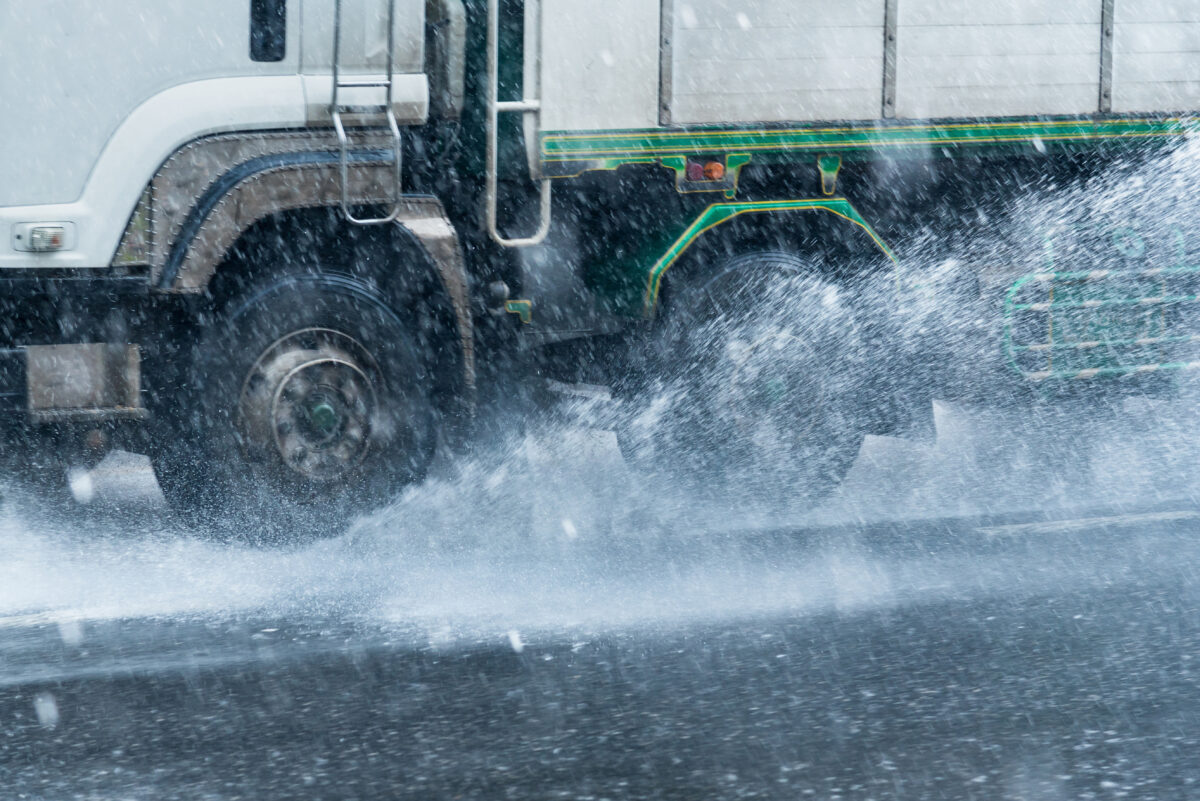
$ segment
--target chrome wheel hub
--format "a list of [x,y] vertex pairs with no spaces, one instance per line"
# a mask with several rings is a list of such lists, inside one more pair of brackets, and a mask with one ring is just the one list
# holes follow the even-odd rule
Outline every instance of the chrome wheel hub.
[[373,418],[377,408],[376,386],[379,380],[378,369],[368,353],[355,339],[330,329],[307,329],[290,334],[276,342],[261,355],[243,382],[238,405],[238,426],[244,446],[254,460],[273,464],[292,479],[324,483],[344,479],[363,461],[371,446]]

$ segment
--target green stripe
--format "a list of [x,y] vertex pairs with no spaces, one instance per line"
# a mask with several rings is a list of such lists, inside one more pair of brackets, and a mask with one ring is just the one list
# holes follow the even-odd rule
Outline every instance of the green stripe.
[[665,273],[698,237],[708,230],[741,214],[800,211],[822,211],[840,216],[861,227],[894,263],[896,256],[865,220],[847,200],[841,198],[774,201],[753,201],[713,204],[707,207],[683,232],[653,266],[649,273],[644,306],[644,311],[648,316],[653,313],[661,288],[662,279]]
[[680,130],[655,129],[605,132],[543,132],[541,142],[542,159],[547,163],[602,159],[623,159],[697,152],[741,152],[825,150],[851,151],[1032,143],[1180,137],[1198,128],[1193,120],[1175,117],[1151,119],[1120,118],[996,121],[980,121],[934,124],[850,125],[842,127],[809,127],[785,129],[721,129],[703,128]]
[[1143,347],[1165,344],[1174,344],[1200,342],[1200,335],[1182,335],[1180,336],[1164,336],[1133,339],[1122,339],[1100,340],[1085,342],[1071,342],[1039,343],[1031,345],[1011,345],[1013,351],[1020,352],[1045,352],[1051,350],[1082,350],[1128,346]]
[[[1143,372],[1174,371],[1200,368],[1200,362],[1179,359],[1177,354],[1157,353],[1161,360],[1130,364],[1111,364],[1120,354],[1114,355],[1113,351],[1120,348],[1161,348],[1200,341],[1200,335],[1185,333],[1131,338],[1115,336],[1082,342],[1059,338],[1056,312],[1068,312],[1109,307],[1128,308],[1160,306],[1169,303],[1195,302],[1200,296],[1188,294],[1143,296],[1131,295],[1084,300],[1051,301],[1044,303],[1017,303],[1017,297],[1036,283],[1046,297],[1054,290],[1073,288],[1082,281],[1101,292],[1108,283],[1117,292],[1130,289],[1123,282],[1131,278],[1163,280],[1200,275],[1200,268],[1192,266],[1126,270],[1098,270],[1030,273],[1015,280],[1006,293],[1003,306],[1004,328],[1004,344],[1010,366],[1024,377],[1036,380],[1119,377]],[[1046,337],[1044,342],[1018,343],[1014,337],[1015,318],[1019,312],[1044,314]],[[1044,353],[1044,370],[1027,369],[1018,361],[1020,356]],[[1055,353],[1079,352],[1086,359],[1083,366],[1068,356],[1068,366],[1055,365]],[[1128,359],[1137,358],[1137,354],[1125,354]],[[1088,355],[1095,350],[1096,357]]]
[[1194,295],[1180,295],[1176,296],[1124,298],[1080,301],[1034,303],[1021,304],[1013,303],[1010,308],[1015,311],[1026,311],[1049,312],[1067,309],[1079,310],[1101,308],[1117,306],[1142,306],[1165,305],[1194,302],[1200,300],[1200,296]]
[[1200,368],[1200,362],[1166,362],[1141,365],[1078,369],[1067,371],[1051,371],[1041,374],[1031,372],[1022,374],[1037,381],[1055,379],[1079,379],[1085,376],[1089,378],[1100,378],[1124,376],[1136,373],[1180,371]]

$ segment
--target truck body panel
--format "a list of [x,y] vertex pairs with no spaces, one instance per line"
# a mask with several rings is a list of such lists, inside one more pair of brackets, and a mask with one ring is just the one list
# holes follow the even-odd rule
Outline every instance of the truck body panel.
[[1200,8],[1192,3],[1173,3],[1166,0],[1123,0],[1114,5],[1115,28],[1113,38],[1114,60],[1113,112],[1123,112],[1154,109],[1194,109],[1200,106],[1200,19]]
[[0,51],[0,105],[7,110],[0,171],[0,206],[66,204],[77,201],[105,146],[137,108],[155,95],[185,83],[222,78],[295,75],[299,66],[299,15],[289,18],[288,47],[283,61],[251,62],[245,0],[221,0],[217,3],[176,5],[169,13],[148,13],[149,5],[123,2],[97,14],[92,4],[75,0],[50,0],[36,3],[7,1],[0,5],[0,15],[5,21],[4,46]]
[[752,0],[746,3],[690,2],[678,1],[664,4],[663,91],[663,122],[670,125],[856,119],[878,117],[883,90],[885,0],[853,0],[830,4],[817,0]]
[[8,234],[0,247],[0,269],[97,269],[110,265],[124,228],[154,171],[176,150],[202,134],[226,130],[265,130],[303,125],[305,118],[303,86],[298,75],[262,77],[231,77],[184,83],[154,94],[126,116],[95,159],[81,196],[73,202],[44,205],[12,205],[0,207],[0,224],[7,232],[20,223],[65,221],[74,224],[78,236],[73,250],[33,254],[19,250]]
[[[721,0],[666,0],[661,5],[622,0],[624,5],[584,7],[562,0],[540,0],[526,5],[527,22],[541,19],[542,131],[579,131],[702,125],[903,119],[921,120],[1186,111],[1200,104],[1200,84],[1193,78],[1200,59],[1200,12],[1190,6],[1147,0],[1107,3],[1102,0],[1079,0],[996,3],[980,0],[852,0],[835,4],[812,0],[753,0],[736,4]],[[658,85],[660,115],[648,125],[647,86]],[[649,42],[656,30],[659,41],[651,60]]]
[[[957,235],[978,225],[970,213],[990,192],[1012,198],[1032,187],[1179,144],[1196,132],[1200,88],[1200,9],[1163,0],[840,0],[607,0],[396,0],[390,75],[386,0],[225,0],[206,6],[128,2],[93,19],[73,0],[32,5],[0,0],[0,12],[17,23],[0,30],[0,78],[0,104],[13,111],[0,126],[0,267],[7,313],[19,322],[0,344],[0,356],[21,366],[0,389],[30,380],[24,410],[37,420],[65,413],[142,416],[143,364],[156,364],[155,340],[189,335],[203,325],[214,297],[252,283],[286,271],[355,272],[357,298],[419,286],[445,300],[435,314],[404,296],[396,331],[409,324],[429,352],[440,352],[429,331],[451,332],[460,386],[473,388],[476,354],[523,341],[535,346],[616,336],[629,346],[669,304],[670,288],[750,247],[795,251],[825,275],[878,271],[901,278],[906,249],[938,223]],[[970,269],[995,297],[988,329],[1011,377],[1027,381],[1124,375],[1200,365],[1200,339],[1178,315],[1145,325],[1144,308],[1192,302],[1197,292],[1187,254],[1164,266],[1125,260],[1118,267],[1044,262],[1018,250]],[[311,254],[286,241],[292,264],[268,264],[274,235],[308,243],[300,223],[316,225]],[[38,228],[69,228],[58,249],[35,253],[23,238]],[[543,238],[536,235],[539,181],[552,188]],[[1098,335],[1083,308],[1127,317]],[[26,296],[38,300],[42,324],[15,311]],[[501,10],[492,52],[486,48],[489,12]],[[340,286],[333,278],[305,289],[315,298]],[[339,38],[340,85],[333,85],[334,37]],[[357,227],[351,209],[388,227]],[[483,212],[490,206],[504,222],[496,228]],[[69,371],[86,385],[67,393]],[[69,303],[54,293],[69,284],[75,294]],[[503,238],[524,240],[518,253]]]
[[1041,0],[1037,2],[997,3],[974,0],[910,0],[900,3],[896,37],[897,41],[896,116],[904,118],[973,117],[1085,114],[1100,112],[1101,33],[1102,3],[1091,0]]
[[535,89],[542,103],[541,127],[545,129],[621,129],[654,126],[658,120],[659,7],[643,0],[612,0],[606,3],[582,4],[565,0],[550,0],[525,4],[525,63],[525,85]]

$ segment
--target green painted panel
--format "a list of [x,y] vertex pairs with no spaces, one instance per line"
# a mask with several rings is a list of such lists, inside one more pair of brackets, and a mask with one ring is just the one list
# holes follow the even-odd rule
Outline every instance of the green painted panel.
[[706,232],[742,214],[811,211],[827,213],[840,217],[862,228],[893,263],[897,259],[890,249],[848,201],[842,198],[766,201],[749,201],[712,204],[705,209],[677,238],[648,271],[644,304],[644,313],[648,316],[653,314],[661,289],[662,280],[667,271],[698,238]]
[[593,169],[610,169],[627,162],[697,153],[745,153],[765,155],[792,156],[818,151],[865,155],[898,154],[944,149],[951,154],[965,149],[1011,147],[1042,149],[1048,145],[1130,144],[1149,141],[1178,139],[1198,129],[1198,124],[1190,118],[1091,118],[963,121],[947,123],[795,127],[786,129],[714,128],[596,132],[542,132],[541,153],[545,173],[552,176],[567,176]]

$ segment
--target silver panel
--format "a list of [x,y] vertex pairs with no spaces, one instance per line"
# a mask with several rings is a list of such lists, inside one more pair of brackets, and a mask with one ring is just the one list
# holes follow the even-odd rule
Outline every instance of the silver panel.
[[1116,112],[1188,111],[1200,108],[1200,3],[1174,0],[1120,0],[1115,7],[1112,110]]
[[31,346],[25,347],[28,409],[35,414],[51,412],[140,410],[140,352],[136,345],[102,343]]
[[[850,0],[660,0],[657,122],[662,125],[838,120],[894,117],[928,119],[1194,110],[1200,107],[1200,2],[1170,0]],[[548,129],[640,127],[644,103],[638,90],[616,98],[600,80],[600,93],[581,91],[578,103],[593,102],[590,110],[568,109]],[[622,30],[592,23],[592,6],[572,5],[573,15],[563,16],[568,0],[540,0],[561,18],[545,30],[567,31],[566,18],[591,37],[581,53],[602,50],[621,38]],[[567,74],[576,55],[574,46],[545,54],[542,77]],[[620,8],[595,3],[634,31],[642,21],[622,13],[633,0],[619,0]],[[631,69],[612,79],[633,88],[646,82],[639,69]]]
[[538,94],[542,102],[541,123],[542,130],[569,130],[655,127],[659,119],[659,5],[652,0],[604,0],[600,3],[577,0],[539,0],[526,6],[526,20],[540,18],[540,31],[526,27],[526,52],[540,55]]
[[898,117],[922,118],[1094,113],[1098,108],[1101,59],[1101,0],[1027,0],[1009,3],[992,0],[904,0],[899,4]]
[[817,0],[677,0],[673,5],[669,113],[672,123],[699,123],[839,119],[872,119],[879,116],[884,79],[883,33],[885,20],[885,0],[839,0],[836,4]]

